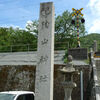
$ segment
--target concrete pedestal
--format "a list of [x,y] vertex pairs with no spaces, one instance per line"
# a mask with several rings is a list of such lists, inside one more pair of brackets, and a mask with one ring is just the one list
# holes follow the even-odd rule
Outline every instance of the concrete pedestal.
[[63,82],[62,84],[65,92],[65,96],[64,100],[72,100],[71,97],[72,92],[73,88],[77,87],[76,86],[76,83],[72,82]]

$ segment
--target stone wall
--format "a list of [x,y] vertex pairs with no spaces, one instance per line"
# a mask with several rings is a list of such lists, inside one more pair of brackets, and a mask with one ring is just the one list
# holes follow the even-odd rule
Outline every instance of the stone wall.
[[96,66],[97,70],[97,74],[99,86],[100,84],[100,58],[97,58],[95,61]]
[[34,87],[35,77],[35,67],[33,66],[0,66],[0,91],[4,91],[19,90],[29,90],[34,91]]
[[[35,66],[0,66],[0,91],[4,91],[19,90],[27,90],[34,91],[35,83]],[[61,83],[63,80],[63,76],[61,74],[60,75],[58,71],[59,65],[56,65],[54,68],[54,100],[64,100],[64,94],[63,85],[62,87]],[[87,87],[89,79],[89,76],[90,70],[89,66],[76,66],[74,67],[80,70],[83,70],[84,76],[84,100],[86,100],[87,92]],[[76,75],[78,76],[74,77],[74,80],[77,84],[77,88],[74,89],[72,93],[72,100],[80,100],[80,75]]]
[[[64,93],[63,86],[61,86],[61,81],[62,83],[63,79],[62,75],[59,74],[57,70],[58,68],[58,66],[55,66],[55,75],[54,88],[55,86],[54,91],[54,100],[64,100]],[[91,71],[90,67],[88,66],[73,66],[80,71],[82,70],[83,72],[83,77],[84,81],[83,79],[84,84],[83,82],[84,86],[84,100],[87,100],[87,95],[88,97],[87,93],[87,89],[90,75]],[[77,88],[74,88],[72,94],[72,100],[80,100],[81,98],[80,94],[81,96],[80,88],[80,75],[78,75],[74,77],[74,81],[76,82],[77,86]]]

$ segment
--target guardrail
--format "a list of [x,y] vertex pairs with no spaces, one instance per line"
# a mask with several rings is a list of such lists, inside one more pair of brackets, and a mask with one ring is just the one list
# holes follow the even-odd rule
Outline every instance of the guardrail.
[[[37,51],[37,44],[33,45],[35,44],[22,44],[18,45],[14,45],[6,46],[1,46],[0,48],[0,52],[18,52],[31,51]],[[54,49],[57,50],[64,50],[68,48],[69,48],[69,47],[68,43],[64,42],[58,42],[54,44]]]
[[25,45],[21,44],[23,45],[15,45],[5,46],[1,46],[0,48],[0,52],[15,52],[28,51],[36,51],[37,50],[37,46],[36,45],[28,44],[23,44]]
[[[31,51],[37,51],[37,44],[20,44],[18,45],[14,45],[4,46],[0,46],[0,52],[18,52]],[[57,50],[65,50],[71,47],[71,46],[74,47],[73,45],[70,46],[69,42],[56,42],[54,45],[54,49]],[[87,45],[87,48],[91,48],[93,46]],[[99,43],[98,45],[100,45]]]

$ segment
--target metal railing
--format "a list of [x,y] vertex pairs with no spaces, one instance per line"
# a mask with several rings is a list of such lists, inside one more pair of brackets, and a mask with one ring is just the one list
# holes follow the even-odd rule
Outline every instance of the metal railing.
[[[0,46],[0,52],[19,52],[32,51],[37,51],[37,44],[33,45],[35,44],[21,44],[19,45],[14,45],[4,46]],[[54,49],[57,50],[64,50],[68,48],[69,48],[68,45],[68,43],[64,42],[57,42],[56,44],[55,42]]]
[[[37,44],[17,44],[19,45],[14,45],[4,46],[0,46],[0,52],[18,52],[31,51],[37,51]],[[69,42],[56,42],[54,45],[54,49],[57,50],[65,50],[69,48],[70,48],[70,46]],[[88,49],[92,47],[91,45],[87,45],[87,47]],[[99,43],[99,45],[100,45],[100,44]]]
[[0,48],[0,52],[15,52],[28,51],[36,51],[37,50],[37,46],[32,44],[22,44],[18,45],[14,45],[6,46],[1,46]]

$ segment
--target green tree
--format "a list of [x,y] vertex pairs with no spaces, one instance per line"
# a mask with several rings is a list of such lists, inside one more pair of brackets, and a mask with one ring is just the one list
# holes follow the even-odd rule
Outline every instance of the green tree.
[[9,50],[9,48],[11,41],[9,40],[11,40],[10,36],[12,35],[8,32],[8,28],[6,28],[0,27],[0,51],[6,51],[8,48]]
[[20,51],[18,50],[22,51],[20,50],[24,51],[22,50],[27,50],[28,46],[27,48],[26,44],[29,45],[30,45],[30,49],[33,49],[31,50],[35,49],[36,51],[37,45],[37,37],[32,33],[28,31],[17,28],[9,27],[11,28],[5,28],[1,27],[0,30],[0,51],[4,51],[3,52],[7,51],[11,51],[11,45],[13,45],[12,48],[13,46],[13,51]]
[[[72,13],[71,13],[66,10],[62,15],[56,17],[55,22],[55,35],[56,39],[55,37],[55,42],[59,42],[59,41],[63,43],[64,42],[65,43],[66,41],[66,45],[65,44],[64,47],[66,46],[66,49],[67,47],[71,48],[76,47],[77,41],[77,33],[76,29],[77,31],[76,27],[77,29],[76,23],[76,21],[74,26],[71,22],[73,18],[75,21],[76,19],[76,17],[72,18]],[[80,21],[79,24],[80,25],[79,28],[80,36],[84,36],[86,32],[85,33],[85,28],[84,23],[83,25]],[[59,45],[57,45],[55,46],[58,47]],[[79,17],[80,19],[83,17]],[[60,45],[62,45],[63,46],[61,43]]]
[[[66,10],[66,11],[62,13],[62,15],[57,16],[55,19],[55,49],[59,50],[63,49],[76,47],[77,43],[77,33],[76,29],[77,31],[76,26],[77,28],[76,24],[74,25],[71,23],[72,19],[77,20],[74,18],[72,18],[72,13],[71,13]],[[38,21],[32,21],[27,23],[26,27],[29,32],[34,32],[32,33],[38,34],[38,23],[39,25]],[[79,25],[80,24],[79,30],[80,32],[80,37],[85,35],[86,31],[85,33],[85,28],[84,23],[83,25],[80,21]],[[81,19],[82,17],[80,16],[79,18]]]
[[[25,30],[19,30],[18,28],[17,30],[14,31],[14,33],[12,34],[12,36],[11,36],[12,45],[19,45],[19,46],[14,47],[15,50],[14,51],[16,51],[16,50],[19,51],[19,50],[21,51],[21,50],[27,51],[27,46],[24,45],[34,45],[34,47],[30,47],[30,49],[33,48],[33,49],[36,48],[38,46],[36,45],[37,44],[37,37],[28,31],[25,31]],[[21,45],[21,46],[20,46]]]
[[36,35],[38,34],[38,26],[39,22],[36,20],[34,21],[28,21],[26,25],[26,29],[30,32]]

